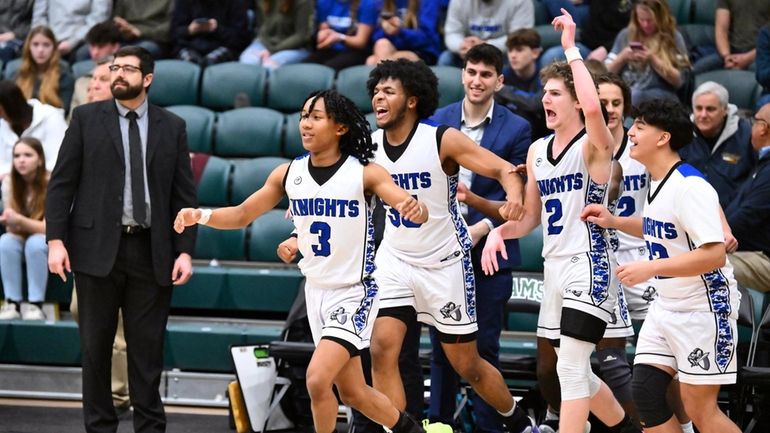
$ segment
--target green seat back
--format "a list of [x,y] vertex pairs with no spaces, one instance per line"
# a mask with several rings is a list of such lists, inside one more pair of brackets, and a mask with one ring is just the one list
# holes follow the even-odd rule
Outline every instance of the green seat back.
[[708,24],[713,27],[715,20],[716,4],[718,0],[691,0],[695,3],[694,10],[694,16],[692,22],[698,24]]
[[216,110],[226,110],[234,107],[236,95],[242,94],[247,97],[251,106],[264,106],[264,92],[266,77],[266,70],[259,65],[250,65],[237,62],[227,62],[209,66],[204,70],[201,89],[201,105]]
[[453,66],[431,66],[431,68],[438,78],[439,104],[439,108],[452,103],[460,101],[464,96],[464,91],[461,79],[461,69]]
[[268,108],[258,107],[245,107],[224,112],[219,114],[215,136],[215,154],[220,156],[239,157],[276,156],[281,155],[281,140],[284,118],[283,114]]
[[155,64],[152,83],[148,94],[150,101],[154,104],[162,106],[179,105],[196,105],[198,101],[198,93],[200,77],[200,67],[195,64],[180,60],[167,59],[163,60],[158,60]]
[[246,260],[245,251],[246,247],[245,242],[245,229],[221,230],[202,225],[198,225],[198,230],[195,248],[195,259],[202,259],[233,260]]
[[307,152],[302,145],[301,136],[299,129],[300,112],[290,114],[285,114],[285,131],[284,138],[283,155],[288,158],[294,158]]
[[185,120],[187,135],[188,147],[191,152],[199,152],[211,154],[213,149],[212,142],[215,119],[215,113],[208,109],[198,106],[183,105],[166,107],[167,109]]
[[693,4],[691,0],[668,0],[668,5],[671,13],[674,17],[677,25],[682,25],[690,23],[691,19],[691,8]]
[[305,99],[312,91],[330,89],[333,85],[335,73],[334,69],[324,65],[316,64],[300,64],[283,65],[270,73],[267,102],[268,107],[287,113],[295,112],[300,110]]
[[515,270],[533,272],[543,272],[543,263],[542,250],[543,246],[542,229],[539,225],[525,236],[519,239],[519,244],[521,260],[521,264],[513,269]]
[[364,114],[372,112],[371,98],[369,96],[366,85],[370,72],[374,66],[364,65],[359,65],[346,68],[338,72],[336,83],[336,87],[339,93],[351,99]]
[[761,94],[762,88],[756,80],[755,72],[744,70],[735,70],[723,69],[702,73],[695,76],[695,88],[708,81],[713,81],[722,85],[728,90],[730,103],[734,104],[739,108],[753,110],[757,101]]
[[251,225],[248,246],[248,259],[254,261],[281,262],[276,253],[277,246],[289,237],[294,227],[290,219],[285,218],[286,210],[272,210],[257,218]]
[[4,79],[9,80],[14,80],[17,72],[21,64],[21,58],[17,58],[8,62],[5,66]]
[[[234,166],[232,180],[232,187],[231,204],[236,205],[241,203],[253,193],[262,187],[270,174],[275,168],[281,164],[289,162],[287,159],[276,157],[261,157],[263,158],[246,159],[233,162]],[[285,209],[289,205],[285,195],[278,207]]]
[[84,60],[76,62],[72,66],[72,71],[74,79],[76,80],[80,77],[84,76],[89,75],[96,65],[96,64],[93,60],[87,59],[89,60]]
[[206,163],[197,188],[197,196],[199,204],[203,206],[216,207],[228,206],[229,202],[228,195],[230,177],[232,169],[232,163],[228,160],[211,155]]
[[686,24],[678,27],[679,30],[689,47],[714,46],[715,42],[714,25],[698,24]]

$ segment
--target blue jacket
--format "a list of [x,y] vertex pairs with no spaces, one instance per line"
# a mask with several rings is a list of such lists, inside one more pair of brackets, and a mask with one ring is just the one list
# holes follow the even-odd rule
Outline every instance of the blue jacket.
[[[397,49],[413,51],[429,64],[434,64],[441,50],[441,41],[439,33],[439,0],[421,0],[417,18],[418,28],[403,28],[396,34],[391,36],[385,33],[379,23],[375,28],[371,38],[372,42],[385,38],[389,40]],[[409,2],[405,0],[396,0],[397,15],[403,20]],[[378,8],[382,10],[382,1],[378,1]]]
[[764,25],[758,33],[756,45],[756,57],[755,61],[756,71],[756,79],[764,88],[764,94],[770,94],[770,25]]
[[718,193],[720,205],[724,208],[728,205],[739,187],[747,178],[756,165],[757,159],[756,154],[751,144],[751,123],[746,119],[740,119],[736,113],[738,108],[729,103],[727,117],[725,125],[713,149],[702,136],[696,135],[691,143],[685,146],[679,151],[680,157],[703,173],[706,178]]
[[756,168],[738,190],[736,195],[725,210],[725,215],[735,237],[739,243],[739,250],[750,251],[762,251],[770,257],[770,154],[766,154],[760,160]]
[[[531,143],[531,128],[528,122],[499,104],[494,104],[493,118],[486,127],[480,145],[515,165],[525,163],[528,150]],[[496,180],[473,174],[471,188],[472,192],[489,200],[504,201],[506,194],[502,187]],[[437,110],[431,118],[434,122],[452,127],[459,130],[462,116],[462,100]],[[506,246],[509,259],[499,261],[500,269],[508,269],[520,263],[520,254],[517,240],[506,240]],[[474,266],[480,266],[480,256],[485,242],[483,238],[472,251],[472,255]],[[483,214],[469,206],[468,224],[473,224],[485,218]],[[504,221],[493,221],[496,226]]]

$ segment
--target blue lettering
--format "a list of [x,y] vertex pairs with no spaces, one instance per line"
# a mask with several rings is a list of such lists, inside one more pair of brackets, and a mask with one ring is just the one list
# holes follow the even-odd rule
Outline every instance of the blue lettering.
[[575,173],[537,181],[537,182],[541,197],[559,193],[575,191],[581,190],[583,187],[583,173]]
[[676,239],[678,236],[674,223],[658,221],[648,217],[643,217],[643,234],[660,239]]
[[302,199],[292,199],[290,203],[290,207],[294,216],[324,216],[333,218],[338,217],[342,218],[347,217],[355,218],[360,215],[359,200],[334,199],[328,198],[314,198],[310,199],[304,198]]

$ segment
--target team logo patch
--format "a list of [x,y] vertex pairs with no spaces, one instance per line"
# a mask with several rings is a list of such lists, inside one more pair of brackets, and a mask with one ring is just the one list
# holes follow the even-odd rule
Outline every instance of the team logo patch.
[[340,324],[343,325],[347,322],[348,316],[343,307],[339,307],[339,308],[332,312],[330,316],[330,320],[336,321]]
[[566,291],[577,297],[578,297],[582,296],[583,292],[582,290],[570,289],[569,289]]
[[644,247],[639,247],[638,250],[638,254],[646,258],[648,256],[646,252],[646,248]]
[[610,316],[609,323],[615,325],[613,324],[617,324],[617,316],[614,311],[610,314]]
[[301,176],[297,176],[294,180],[293,182],[296,186],[297,185],[301,184],[302,180],[302,178]]
[[702,349],[696,348],[689,354],[688,359],[690,363],[691,367],[698,366],[704,370],[708,371],[710,367],[710,362],[708,358],[711,352],[706,352],[704,353]]
[[461,321],[461,312],[460,307],[462,306],[457,305],[453,302],[449,302],[441,308],[440,311],[444,319],[450,318],[455,321]]
[[654,286],[648,286],[643,293],[641,297],[644,300],[648,303],[652,302],[657,296],[657,292]]
[[537,167],[541,166],[542,162],[542,158],[539,157],[537,158],[535,163]]
[[578,256],[573,256],[570,261],[572,262],[570,263],[577,263],[580,259],[580,257]]

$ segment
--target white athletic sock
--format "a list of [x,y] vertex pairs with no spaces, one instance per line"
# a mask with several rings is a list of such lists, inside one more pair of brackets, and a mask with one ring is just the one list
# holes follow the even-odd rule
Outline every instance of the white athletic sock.
[[680,425],[682,429],[683,433],[695,433],[694,430],[692,421],[689,421],[689,422],[681,424]]

